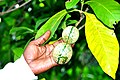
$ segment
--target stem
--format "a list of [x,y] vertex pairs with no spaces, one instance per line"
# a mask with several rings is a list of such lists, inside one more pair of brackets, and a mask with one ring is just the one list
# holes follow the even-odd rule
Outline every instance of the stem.
[[83,19],[85,17],[81,14],[83,14],[83,11],[76,9],[70,11],[68,12],[72,12],[76,11],[80,13],[80,19],[75,25],[75,27],[77,27]]
[[[82,13],[83,13],[83,11],[79,11],[80,13],[80,19],[75,25],[75,27],[77,27],[85,17]],[[84,24],[78,29],[81,30],[85,25]],[[89,10],[88,7],[85,9],[85,13],[86,12]]]
[[9,10],[8,8],[8,10],[4,12],[0,12],[0,15],[3,15],[14,11],[24,6],[30,2],[32,1],[30,0],[28,0],[28,1],[22,4],[17,8],[11,9]]
[[83,10],[84,0],[81,0],[81,12]]
[[89,9],[88,6],[85,10],[86,13]]
[[83,11],[76,9],[74,9],[68,12],[74,12],[75,11],[81,13],[83,13]]
[[76,28],[84,18],[84,15],[80,13],[80,19],[75,25]]
[[78,30],[80,31],[83,27],[84,29],[85,24],[83,24]]

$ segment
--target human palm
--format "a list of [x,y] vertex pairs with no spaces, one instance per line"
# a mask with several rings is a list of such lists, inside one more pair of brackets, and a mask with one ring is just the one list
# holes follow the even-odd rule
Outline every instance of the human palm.
[[53,44],[49,44],[42,46],[43,43],[47,40],[48,40],[48,39],[50,35],[50,31],[47,31],[44,35],[39,38],[39,39],[31,41],[27,47],[26,48],[24,52],[24,57],[26,61],[30,67],[34,74],[38,74],[43,72],[49,69],[54,66],[58,65],[58,64],[54,62],[53,58],[51,53],[54,48],[57,44],[62,42],[62,40],[60,40],[56,42]]

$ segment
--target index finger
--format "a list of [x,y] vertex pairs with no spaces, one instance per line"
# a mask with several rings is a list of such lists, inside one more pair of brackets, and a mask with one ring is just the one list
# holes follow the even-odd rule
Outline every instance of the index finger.
[[49,39],[50,35],[50,31],[49,30],[39,38],[35,40],[34,41],[35,44],[37,45],[42,44]]

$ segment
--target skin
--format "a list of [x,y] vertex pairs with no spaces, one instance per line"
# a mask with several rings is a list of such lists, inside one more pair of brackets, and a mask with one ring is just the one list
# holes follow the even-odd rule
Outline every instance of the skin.
[[58,40],[58,41],[52,44],[47,44],[43,46],[41,45],[46,41],[46,39],[47,41],[50,36],[50,31],[47,31],[46,33],[36,40],[31,41],[26,48],[23,55],[24,55],[24,57],[26,61],[30,67],[34,74],[38,74],[44,72],[53,67],[59,65],[53,60],[52,53],[51,53],[55,46],[60,43],[64,41],[61,40]]

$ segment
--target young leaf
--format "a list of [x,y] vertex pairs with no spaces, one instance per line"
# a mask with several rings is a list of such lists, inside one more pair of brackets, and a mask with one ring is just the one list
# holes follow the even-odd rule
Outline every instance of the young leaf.
[[65,29],[67,25],[65,24],[67,24],[67,20],[72,16],[68,14],[67,14],[64,21],[61,22],[61,28],[64,29]]
[[58,27],[61,22],[61,21],[67,13],[67,11],[65,10],[63,10],[59,12],[54,15],[41,27],[38,31],[35,37],[36,40],[38,38],[46,32],[46,31],[50,30],[51,32],[50,38],[48,39],[51,39]]
[[70,9],[74,7],[79,1],[80,0],[72,0],[68,1],[65,3],[66,9]]
[[118,67],[119,53],[119,46],[116,36],[114,32],[114,30],[112,30],[106,27],[98,20],[97,19],[95,16],[95,15],[89,13],[85,13],[86,17],[85,30],[86,38],[88,45],[88,46],[92,53],[94,55],[102,69],[103,69],[103,71],[113,78],[115,79],[115,74]]
[[102,0],[89,0],[91,1],[87,1],[86,4],[90,5],[93,10],[98,18],[106,25],[111,28],[115,28],[113,26],[113,23],[114,25],[116,20],[116,22],[120,21],[120,4],[113,0],[104,0],[106,1]]

